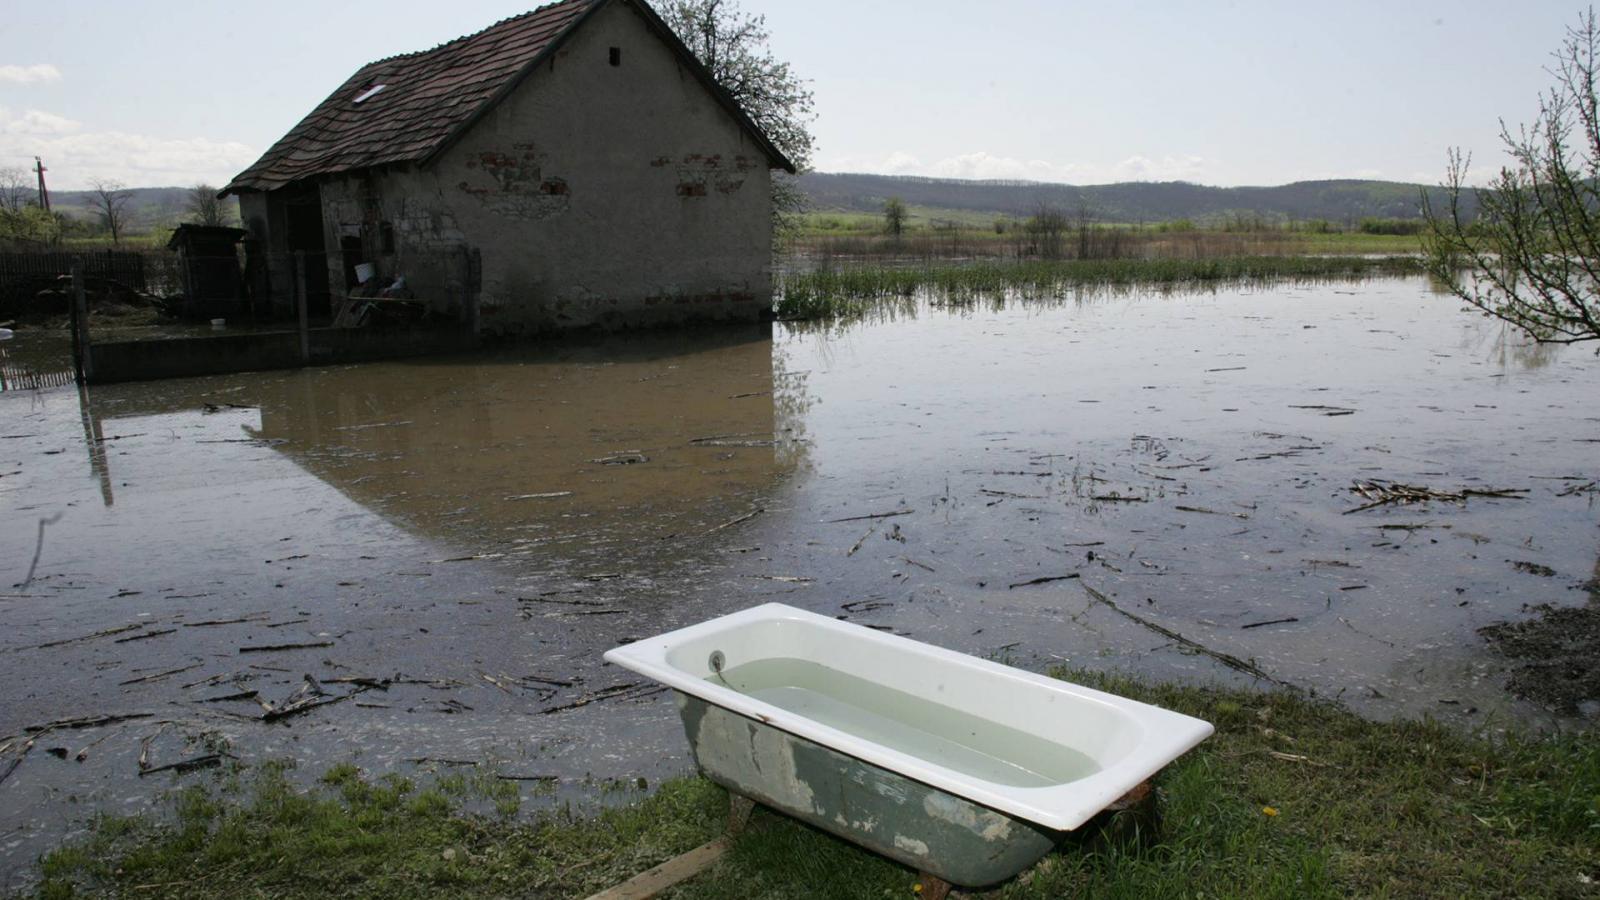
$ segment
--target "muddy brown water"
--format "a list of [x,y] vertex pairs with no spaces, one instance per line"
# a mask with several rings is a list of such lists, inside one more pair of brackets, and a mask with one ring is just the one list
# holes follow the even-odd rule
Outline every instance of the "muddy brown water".
[[[0,737],[75,717],[140,716],[106,725],[46,730],[0,786],[0,866],[14,885],[40,851],[99,811],[142,811],[160,791],[209,778],[208,771],[137,773],[223,751],[248,762],[292,757],[309,773],[348,758],[372,772],[440,771],[475,764],[523,780],[530,803],[623,798],[691,766],[669,697],[598,660],[608,646],[776,599],[1038,671],[1059,664],[1207,683],[1267,684],[1220,661],[1223,656],[1376,717],[1432,715],[1472,729],[1551,725],[1554,714],[1507,694],[1508,666],[1476,632],[1539,605],[1582,606],[1600,549],[1594,480],[1600,476],[1600,362],[1588,351],[1528,348],[1413,279],[1172,294],[1091,292],[1052,303],[932,310],[834,327],[800,325],[625,337],[444,359],[117,386],[82,394],[72,387],[0,392]],[[1523,494],[1360,511],[1356,480]],[[14,361],[51,355],[25,334],[8,349]],[[294,700],[324,704],[270,723],[259,717]],[[0,752],[3,774],[23,744]]]

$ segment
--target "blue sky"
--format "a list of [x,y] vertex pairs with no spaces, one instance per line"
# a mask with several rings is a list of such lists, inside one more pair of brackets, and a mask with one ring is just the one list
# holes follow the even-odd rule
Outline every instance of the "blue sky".
[[[1103,183],[1124,180],[1186,180],[1227,186],[1337,177],[1438,181],[1451,145],[1476,152],[1480,172],[1500,163],[1498,121],[1528,121],[1550,79],[1544,67],[1582,8],[1569,0],[1505,2],[1193,2],[1041,0],[851,0],[743,0],[744,9],[767,16],[775,51],[815,84],[819,170]],[[423,49],[530,8],[537,0],[453,0],[447,3],[281,0],[266,7],[195,0],[58,0],[9,8],[0,40],[0,168],[30,166],[34,155],[45,155],[54,186],[70,190],[101,176],[136,186],[221,182],[247,165],[362,64],[385,55]]]

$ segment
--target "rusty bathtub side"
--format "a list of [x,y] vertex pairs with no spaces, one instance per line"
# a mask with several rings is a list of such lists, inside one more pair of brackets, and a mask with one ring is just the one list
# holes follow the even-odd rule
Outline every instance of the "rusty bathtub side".
[[1050,853],[1062,834],[952,795],[678,691],[674,692],[692,751],[700,770],[712,780],[737,793],[908,866],[957,885],[979,887],[995,884],[1020,874]]

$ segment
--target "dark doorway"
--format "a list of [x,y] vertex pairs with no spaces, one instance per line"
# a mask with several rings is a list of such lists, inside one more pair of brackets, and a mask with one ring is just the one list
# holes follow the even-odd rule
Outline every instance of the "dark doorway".
[[327,248],[323,225],[320,191],[314,184],[285,197],[287,250],[291,253],[304,253],[308,313],[314,317],[328,317],[331,313],[331,302]]
[[358,264],[365,262],[363,242],[359,236],[346,236],[341,238],[340,242],[346,291],[352,291],[359,283],[356,271]]

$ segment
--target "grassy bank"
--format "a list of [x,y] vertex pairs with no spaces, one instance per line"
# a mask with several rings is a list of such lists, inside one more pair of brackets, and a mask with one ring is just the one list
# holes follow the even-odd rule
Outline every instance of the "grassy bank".
[[776,306],[778,316],[787,319],[839,318],[863,314],[884,303],[903,302],[924,296],[936,303],[955,304],[991,299],[1047,300],[1081,287],[1147,285],[1160,287],[1280,279],[1346,278],[1392,274],[1418,274],[1422,269],[1413,257],[1346,257],[1250,256],[1209,259],[1039,261],[903,268],[876,266],[824,270],[785,276]]
[[[1168,770],[1157,783],[1161,826],[1142,835],[1127,821],[1091,838],[1074,838],[1032,872],[983,896],[1003,898],[1220,896],[1260,897],[1428,896],[1449,897],[1592,897],[1600,880],[1600,743],[1585,735],[1488,741],[1424,723],[1371,723],[1333,706],[1289,696],[1158,686],[1085,676],[1082,681],[1215,721],[1218,734]],[[46,856],[39,897],[108,893],[142,897],[272,896],[277,897],[587,896],[714,837],[722,826],[726,796],[703,779],[673,781],[637,806],[581,820],[555,814],[533,824],[511,816],[518,800],[506,782],[452,778],[423,787],[401,778],[366,780],[352,767],[341,765],[308,792],[294,790],[279,769],[177,794],[170,819],[102,819],[87,840]],[[686,898],[911,897],[912,872],[769,813],[758,813],[758,823],[717,867],[667,896]],[[459,807],[472,797],[495,812],[466,816]]]
[[[1257,223],[1251,227],[1172,222],[1150,224],[1083,222],[1069,215],[1059,236],[1064,255],[1073,258],[1119,257],[1132,258],[1212,257],[1232,255],[1415,254],[1422,252],[1421,230],[1415,222],[1376,221],[1362,224],[1300,223],[1295,226]],[[902,235],[890,236],[881,213],[816,212],[803,215],[789,241],[788,251],[799,255],[866,259],[891,257],[966,258],[1039,258],[1039,236],[1025,219],[972,211],[938,210],[912,206]]]

